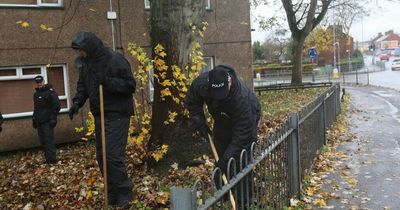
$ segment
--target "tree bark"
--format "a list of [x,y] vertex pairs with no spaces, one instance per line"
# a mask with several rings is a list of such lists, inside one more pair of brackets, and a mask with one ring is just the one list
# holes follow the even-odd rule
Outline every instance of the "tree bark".
[[293,36],[292,34],[293,42],[292,48],[293,60],[293,64],[292,73],[291,84],[295,85],[302,84],[302,68],[303,52],[303,48],[305,40],[306,39],[302,37],[301,34],[294,34]]
[[[151,28],[150,30],[152,50],[159,44],[163,46],[167,55],[163,59],[168,67],[165,79],[174,80],[171,66],[176,65],[183,69],[187,65],[191,62],[189,55],[194,41],[200,41],[198,34],[192,33],[190,24],[199,25],[202,23],[205,12],[205,1],[201,0],[151,0]],[[163,101],[161,97],[161,90],[165,88],[159,84],[157,78],[154,78],[154,97],[152,107],[151,132],[150,144],[151,148],[162,144],[173,135],[166,135],[173,133],[182,126],[183,117],[178,118],[176,123],[172,125],[165,125],[164,121],[168,119],[169,112],[183,113],[183,107],[173,101],[171,97],[166,97]],[[173,96],[177,96],[178,92],[176,88],[170,87]],[[154,68],[154,75],[159,75],[160,71]],[[153,50],[153,58],[156,56]]]

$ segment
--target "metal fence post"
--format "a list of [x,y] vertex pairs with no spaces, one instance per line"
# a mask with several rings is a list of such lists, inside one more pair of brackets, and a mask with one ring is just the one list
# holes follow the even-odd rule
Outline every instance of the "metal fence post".
[[300,186],[301,182],[300,165],[300,157],[299,138],[300,140],[299,131],[299,117],[298,113],[294,113],[290,114],[289,119],[290,128],[295,130],[291,134],[289,142],[289,155],[288,159],[289,171],[289,181],[290,185],[289,189],[290,195],[291,197],[296,196],[297,198],[300,197]]
[[193,193],[191,189],[176,187],[172,187],[171,190],[171,195],[170,200],[171,206],[170,204],[171,210],[195,210],[197,209],[196,204],[196,192]]
[[[322,103],[322,113],[323,111],[322,115],[323,129],[322,133],[323,131],[323,141],[325,146],[327,144],[326,137],[326,126],[327,128],[326,123],[327,125],[326,120],[326,113],[327,115],[326,111],[325,102],[327,98],[325,96]],[[335,97],[333,101],[334,101],[334,104],[336,104],[336,94],[333,96],[330,97]],[[336,112],[336,105],[335,107],[335,114]]]

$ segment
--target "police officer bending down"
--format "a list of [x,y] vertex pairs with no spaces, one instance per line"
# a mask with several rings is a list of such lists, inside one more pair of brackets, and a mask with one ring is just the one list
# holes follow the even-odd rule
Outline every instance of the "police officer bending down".
[[72,48],[75,49],[79,56],[76,61],[76,65],[79,70],[79,79],[77,85],[77,92],[73,100],[73,105],[70,109],[69,113],[71,120],[79,108],[83,106],[88,98],[90,102],[90,109],[95,118],[96,142],[96,155],[99,167],[101,171],[103,166],[102,157],[102,151],[100,110],[99,85],[102,84],[104,91],[104,118],[106,141],[106,148],[107,170],[109,190],[108,194],[109,198],[109,204],[124,208],[127,208],[132,198],[132,184],[128,177],[125,166],[125,148],[127,143],[130,121],[130,116],[134,114],[133,105],[133,94],[135,90],[136,84],[132,74],[129,62],[120,54],[112,51],[104,46],[102,41],[93,33],[82,31],[77,33],[72,42]]
[[54,128],[57,123],[57,115],[60,110],[60,102],[57,94],[54,90],[50,84],[44,84],[43,77],[39,75],[34,78],[37,85],[35,89],[36,91],[33,98],[34,102],[33,125],[34,128],[37,129],[39,138],[43,149],[45,154],[46,164],[53,164],[57,162],[56,155],[56,149],[54,143]]
[[[210,71],[203,73],[193,81],[185,99],[186,106],[189,111],[191,121],[194,126],[201,134],[207,138],[209,129],[206,123],[203,107],[204,102],[206,104],[209,112],[212,116],[214,120],[213,132],[212,132],[217,152],[220,158],[216,165],[226,174],[228,161],[232,156],[239,165],[241,151],[245,149],[249,157],[252,143],[256,141],[257,135],[257,125],[260,118],[260,103],[256,97],[236,75],[234,71],[230,66],[220,65]],[[239,199],[238,204],[241,204]],[[215,184],[220,185],[220,183]]]

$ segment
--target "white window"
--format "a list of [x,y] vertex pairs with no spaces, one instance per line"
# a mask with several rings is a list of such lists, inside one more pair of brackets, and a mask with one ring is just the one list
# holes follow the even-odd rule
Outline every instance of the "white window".
[[206,0],[206,10],[211,10],[211,0]]
[[150,0],[144,0],[145,9],[150,9]]
[[207,72],[213,69],[215,64],[214,63],[214,57],[203,57],[204,61],[207,65],[202,68],[201,73],[206,72]]
[[0,0],[0,7],[62,7],[63,5],[63,0]]
[[10,118],[32,116],[33,112],[33,94],[34,94],[36,85],[32,79],[38,75],[43,75],[45,83],[50,83],[53,87],[59,96],[61,107],[61,112],[67,112],[70,104],[69,100],[68,87],[67,70],[66,65],[61,64],[59,65],[53,65],[47,68],[45,65],[35,66],[11,67],[0,67],[0,99],[0,109],[5,118]]
[[[144,0],[144,8],[146,9],[150,9],[150,0]],[[206,2],[206,10],[211,10],[211,0],[205,0]]]

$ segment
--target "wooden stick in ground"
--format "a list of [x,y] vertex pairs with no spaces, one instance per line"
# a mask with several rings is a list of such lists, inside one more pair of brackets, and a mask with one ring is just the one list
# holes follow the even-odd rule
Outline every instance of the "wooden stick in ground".
[[106,152],[106,144],[105,133],[104,114],[104,104],[103,91],[103,87],[100,83],[99,87],[100,103],[101,127],[101,131],[102,143],[102,150],[103,170],[103,174],[104,188],[105,208],[106,209],[108,209],[108,191],[107,172]]
[[[219,159],[219,156],[215,147],[214,143],[210,134],[208,134],[209,144],[210,142],[212,152],[216,161],[220,160]],[[236,203],[231,190],[230,192],[229,190],[229,197],[232,207],[233,210],[236,210]],[[227,184],[228,183],[227,178],[225,174],[222,175],[222,179],[224,183],[225,184]]]

